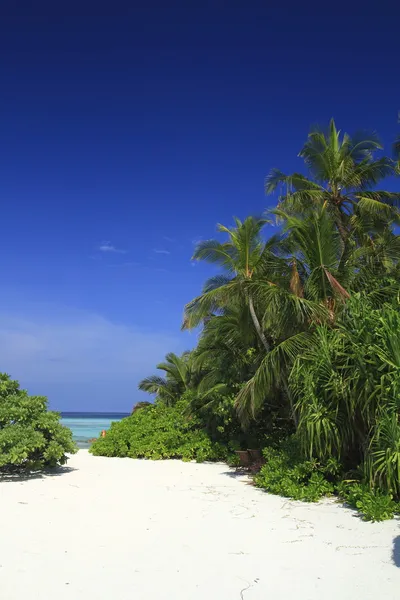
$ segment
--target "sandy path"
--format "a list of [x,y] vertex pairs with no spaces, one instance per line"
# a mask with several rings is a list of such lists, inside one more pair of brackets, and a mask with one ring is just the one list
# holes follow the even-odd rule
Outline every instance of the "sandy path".
[[0,600],[79,600],[84,599],[103,600],[205,600],[255,600],[296,598],[300,600],[339,600],[398,599],[400,592],[400,524],[394,521],[377,524],[364,523],[351,512],[329,501],[316,505],[289,502],[262,492],[229,475],[229,469],[223,465],[200,465],[175,461],[156,462],[91,457],[86,451],[81,451],[69,461],[69,470],[61,475],[0,483]]

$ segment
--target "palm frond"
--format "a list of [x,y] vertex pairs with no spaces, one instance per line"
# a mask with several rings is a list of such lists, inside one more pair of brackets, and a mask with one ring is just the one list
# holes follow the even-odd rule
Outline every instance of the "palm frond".
[[221,309],[221,307],[229,306],[232,297],[237,291],[237,286],[235,282],[229,283],[210,290],[197,297],[185,306],[182,329],[191,329],[197,326],[205,319]]
[[167,386],[167,381],[163,378],[159,376],[154,375],[145,378],[139,382],[138,387],[141,390],[152,394],[156,394],[161,389],[165,389]]
[[217,289],[232,282],[232,277],[227,276],[222,274],[219,274],[209,278],[205,283],[202,290],[203,294]]
[[193,254],[192,260],[204,260],[208,262],[220,265],[229,271],[234,271],[235,251],[230,244],[222,244],[216,240],[205,240],[198,243]]
[[288,376],[288,368],[302,351],[303,352],[312,341],[312,335],[306,331],[293,336],[282,342],[264,357],[254,376],[247,382],[237,396],[235,403],[239,418],[245,427],[247,426],[250,420],[256,417],[268,395],[281,378]]

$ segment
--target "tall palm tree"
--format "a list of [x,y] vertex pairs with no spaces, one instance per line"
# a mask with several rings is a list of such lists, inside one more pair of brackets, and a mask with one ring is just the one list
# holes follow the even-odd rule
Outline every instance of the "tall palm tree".
[[293,278],[290,285],[292,293],[310,298],[315,301],[327,304],[329,300],[339,296],[344,298],[349,297],[348,291],[339,283],[337,277],[340,276],[347,281],[352,272],[346,269],[351,253],[341,238],[336,227],[329,214],[326,200],[321,206],[317,206],[313,212],[305,218],[294,216],[280,209],[270,211],[283,221],[283,231],[286,236],[282,245],[289,252],[288,259],[293,269]]
[[294,216],[281,209],[270,211],[283,221],[283,237],[275,249],[293,270],[287,281],[283,277],[276,286],[264,285],[262,281],[258,282],[256,297],[258,304],[266,308],[261,320],[267,330],[274,330],[274,347],[261,361],[255,373],[239,393],[236,402],[239,413],[244,423],[260,410],[270,390],[277,387],[283,387],[293,419],[297,421],[290,390],[287,383],[294,360],[310,346],[315,326],[323,324],[331,328],[335,326],[337,318],[346,307],[346,303],[354,291],[365,290],[372,305],[381,305],[386,299],[395,297],[399,292],[400,237],[387,229],[376,237],[368,246],[360,247],[353,241],[354,234],[350,233],[346,241],[342,239],[330,214],[327,201],[321,205],[317,205],[312,213]]
[[351,137],[347,133],[341,134],[332,118],[327,132],[315,128],[309,134],[308,139],[299,154],[308,169],[310,178],[298,173],[287,175],[274,168],[266,178],[265,187],[266,193],[273,193],[278,187],[282,192],[280,199],[280,207],[286,211],[298,214],[313,208],[317,204],[326,202],[338,228],[342,239],[345,240],[358,218],[366,222],[364,228],[369,229],[379,222],[391,215],[397,215],[395,208],[400,200],[400,194],[374,190],[375,186],[385,177],[396,174],[396,163],[387,157],[375,158],[376,152],[383,149],[376,133],[359,133]]
[[256,362],[257,350],[257,336],[248,310],[245,306],[234,309],[225,309],[221,315],[212,316],[204,325],[197,347],[193,352],[193,367],[195,371],[196,391],[201,395],[207,394],[208,396],[215,391],[221,392],[216,386],[220,384],[233,393],[238,384],[248,379],[254,371],[253,366]]
[[189,397],[188,413],[198,415],[212,438],[219,439],[224,438],[228,442],[231,434],[237,441],[249,434],[244,434],[240,425],[234,403],[234,399],[243,382],[248,380],[252,376],[264,353],[264,348],[258,349],[259,341],[247,306],[243,305],[235,308],[223,309],[220,314],[212,316],[205,322],[196,348],[193,352],[193,366],[194,372],[192,392]]
[[195,327],[208,317],[222,308],[229,308],[239,303],[247,306],[256,332],[261,343],[265,350],[269,352],[270,346],[259,319],[252,292],[249,283],[255,280],[263,267],[265,259],[269,249],[263,242],[261,238],[261,230],[267,222],[264,218],[247,217],[243,222],[236,218],[234,228],[218,225],[218,231],[226,233],[229,241],[222,243],[216,240],[208,240],[200,242],[195,249],[193,260],[203,260],[221,266],[226,273],[211,278],[206,282],[202,294],[187,304],[185,308],[183,328],[188,329]]
[[274,286],[265,285],[261,281],[257,289],[257,302],[265,308],[262,321],[275,331],[275,346],[262,360],[256,372],[239,393],[237,399],[237,408],[244,423],[260,410],[269,392],[275,387],[283,387],[289,410],[296,421],[296,416],[293,410],[293,404],[287,382],[291,366],[297,355],[305,350],[310,340],[310,332],[315,324],[322,323],[334,324],[337,311],[341,309],[349,295],[349,291],[355,271],[353,253],[356,248],[343,242],[329,213],[327,202],[317,206],[313,212],[302,216],[294,216],[281,209],[273,211],[283,222],[283,235],[280,245],[281,255],[292,269],[290,277]]
[[180,397],[190,386],[192,373],[191,364],[191,354],[187,352],[179,356],[171,352],[166,355],[165,361],[156,365],[156,368],[165,372],[167,376],[163,377],[156,375],[150,376],[141,380],[138,386],[140,390],[157,395],[157,399],[169,406],[173,406]]

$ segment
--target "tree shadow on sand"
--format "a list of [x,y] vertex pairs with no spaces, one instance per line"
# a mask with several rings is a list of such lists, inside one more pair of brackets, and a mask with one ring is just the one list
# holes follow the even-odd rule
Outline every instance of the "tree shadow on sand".
[[393,541],[392,559],[395,565],[400,568],[400,535],[396,537],[395,537]]
[[226,471],[221,474],[224,475],[234,479],[247,476],[249,475],[249,471],[246,469],[238,467],[233,467],[228,471]]
[[61,466],[50,469],[46,469],[42,471],[31,472],[27,472],[21,471],[12,473],[8,472],[0,472],[0,483],[5,482],[21,482],[52,477],[56,477],[65,475],[72,472],[76,471],[76,469],[72,467],[64,466]]

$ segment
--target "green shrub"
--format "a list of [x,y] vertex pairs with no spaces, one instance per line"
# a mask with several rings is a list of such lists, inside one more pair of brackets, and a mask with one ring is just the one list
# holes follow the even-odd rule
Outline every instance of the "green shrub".
[[229,460],[230,452],[227,446],[212,441],[208,435],[201,427],[196,417],[186,415],[187,401],[179,400],[174,407],[168,407],[161,403],[145,407],[119,422],[112,424],[106,436],[95,441],[89,450],[95,455],[138,458],[161,459],[179,458],[184,460],[209,461]]
[[278,448],[270,446],[264,449],[263,453],[266,463],[255,477],[256,485],[271,493],[299,500],[310,502],[315,502],[324,496],[331,495],[335,492],[332,480],[336,475],[340,466],[332,460],[324,466],[320,465],[316,460],[303,460],[298,446],[294,438],[290,438]]
[[371,489],[368,485],[357,482],[347,482],[343,481],[337,486],[337,490],[340,497],[344,500],[351,506],[359,511],[364,520],[373,521],[381,521],[393,518],[395,514],[400,512],[400,504],[395,502],[392,495],[378,489]]
[[58,414],[47,410],[47,398],[40,396],[29,396],[25,390],[21,390],[17,381],[11,380],[7,374],[0,374],[0,471],[10,471],[20,469],[37,470],[47,467],[53,467],[59,464],[64,464],[67,459],[66,453],[76,453],[76,447],[72,439],[72,434],[69,429],[61,425]]
[[304,460],[300,451],[300,447],[296,438],[292,437],[277,446],[269,446],[264,449],[263,453],[266,463],[255,477],[255,484],[270,493],[303,501],[314,502],[325,496],[336,494],[343,500],[360,512],[362,519],[372,521],[381,521],[393,518],[395,514],[400,513],[400,503],[396,502],[391,494],[377,488],[372,489],[369,485],[357,480],[340,480],[341,470],[339,463],[335,459],[331,458],[324,463],[319,463],[316,459]]
[[347,302],[335,328],[324,325],[317,325],[306,351],[297,357],[290,375],[290,387],[298,420],[297,435],[301,441],[303,454],[324,462],[328,456],[335,456],[349,472],[360,469],[371,488],[378,488],[400,500],[400,341],[398,333],[400,326],[400,308],[398,300],[375,308],[373,301],[364,294],[355,294]]

